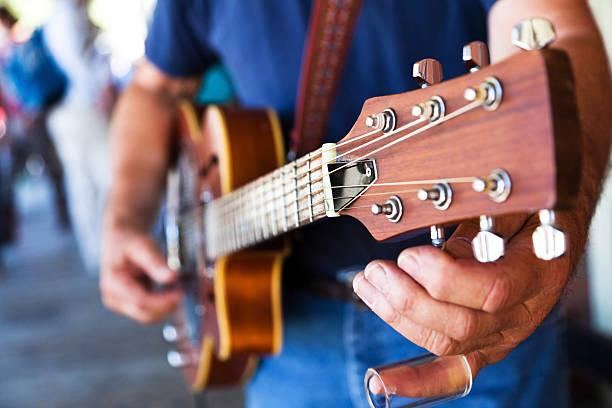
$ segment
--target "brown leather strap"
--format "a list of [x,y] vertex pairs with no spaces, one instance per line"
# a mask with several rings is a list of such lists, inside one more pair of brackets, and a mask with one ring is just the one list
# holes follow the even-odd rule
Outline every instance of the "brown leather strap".
[[299,156],[316,149],[321,145],[345,60],[350,48],[357,19],[363,0],[314,0],[313,10],[311,14],[307,42],[302,61],[302,69],[297,97],[294,127],[292,134],[292,151]]

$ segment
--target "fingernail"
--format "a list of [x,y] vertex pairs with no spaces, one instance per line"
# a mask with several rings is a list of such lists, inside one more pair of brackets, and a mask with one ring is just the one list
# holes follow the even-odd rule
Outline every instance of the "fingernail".
[[354,286],[355,291],[358,296],[370,307],[374,305],[377,294],[376,288],[365,279],[362,274],[355,279]]
[[366,267],[365,272],[365,276],[367,280],[379,290],[385,294],[387,286],[388,281],[386,272],[379,264],[375,263],[376,264],[371,264]]

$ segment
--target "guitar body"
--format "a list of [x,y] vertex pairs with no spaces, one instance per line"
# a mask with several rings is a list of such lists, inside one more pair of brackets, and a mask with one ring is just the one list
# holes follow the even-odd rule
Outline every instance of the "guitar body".
[[[279,353],[282,342],[281,275],[282,264],[288,248],[282,242],[276,241],[215,259],[207,259],[205,234],[194,225],[201,225],[202,204],[229,193],[256,178],[281,166],[284,160],[284,146],[276,114],[270,110],[251,110],[223,108],[212,106],[200,111],[185,102],[178,112],[176,162],[169,177],[168,200],[172,219],[188,221],[170,225],[170,231],[176,231],[179,263],[185,292],[183,306],[174,318],[179,353],[184,357],[181,365],[188,382],[195,392],[207,387],[237,384],[249,378],[257,362],[256,355]],[[172,245],[168,245],[170,254]]]

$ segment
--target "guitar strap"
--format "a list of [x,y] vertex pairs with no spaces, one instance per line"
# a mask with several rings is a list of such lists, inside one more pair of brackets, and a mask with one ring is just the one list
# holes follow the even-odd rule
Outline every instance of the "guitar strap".
[[322,143],[344,64],[349,51],[361,6],[363,0],[314,0],[313,8],[310,19],[306,45],[304,51],[295,113],[294,128],[291,134],[291,140],[292,148],[290,154],[303,155],[318,148]]

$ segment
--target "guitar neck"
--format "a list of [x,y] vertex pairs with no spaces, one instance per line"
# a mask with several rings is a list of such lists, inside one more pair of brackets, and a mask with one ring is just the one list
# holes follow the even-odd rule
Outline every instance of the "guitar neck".
[[204,207],[204,225],[207,242],[207,256],[212,259],[244,249],[279,236],[289,231],[312,223],[326,216],[324,187],[323,178],[325,171],[322,165],[322,157],[320,151],[316,151],[300,158],[237,189],[211,202]]

